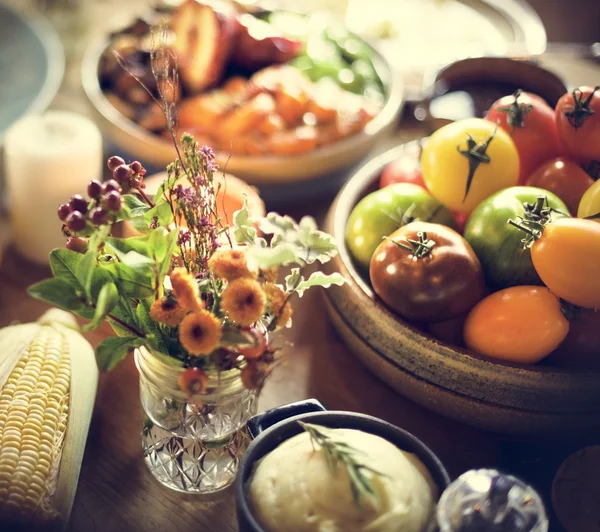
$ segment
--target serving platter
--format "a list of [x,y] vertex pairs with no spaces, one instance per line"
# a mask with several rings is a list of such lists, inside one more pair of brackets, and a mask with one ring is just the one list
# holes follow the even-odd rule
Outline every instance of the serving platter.
[[[339,189],[340,181],[347,175],[346,170],[356,164],[368,154],[378,140],[392,131],[403,107],[403,83],[400,75],[392,72],[386,59],[376,49],[360,39],[370,51],[374,67],[385,86],[385,99],[381,110],[361,131],[334,143],[303,154],[293,155],[261,155],[251,156],[217,152],[216,161],[230,173],[239,177],[251,184],[259,187],[265,200],[300,197]],[[144,160],[154,168],[162,168],[173,160],[174,150],[171,142],[148,131],[123,115],[109,100],[104,93],[99,78],[100,60],[111,45],[110,37],[103,36],[90,43],[84,55],[81,73],[84,90],[104,131],[112,142],[127,153]]]
[[370,285],[354,263],[345,244],[345,226],[351,210],[365,194],[376,188],[378,176],[385,165],[406,153],[415,152],[419,149],[419,141],[414,141],[390,151],[373,160],[352,177],[339,194],[331,208],[324,228],[337,239],[340,254],[324,267],[328,273],[339,272],[348,280],[348,284],[326,293],[326,305],[333,324],[354,354],[380,378],[400,393],[437,412],[465,423],[500,432],[528,435],[555,434],[574,432],[600,432],[600,372],[596,370],[565,369],[542,365],[520,365],[500,362],[439,341],[393,314],[375,297]]

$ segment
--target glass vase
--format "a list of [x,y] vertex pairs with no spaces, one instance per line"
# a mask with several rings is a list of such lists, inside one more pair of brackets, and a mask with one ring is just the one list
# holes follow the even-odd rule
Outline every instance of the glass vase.
[[178,380],[183,369],[169,362],[168,356],[155,353],[143,347],[135,350],[135,359],[140,375],[140,395],[143,414],[142,445],[144,460],[152,475],[166,487],[183,493],[210,494],[227,488],[235,479],[239,462],[249,442],[246,424],[249,418],[256,414],[257,396],[255,391],[246,389],[241,382],[239,369],[209,373],[206,393],[190,397],[179,389]]

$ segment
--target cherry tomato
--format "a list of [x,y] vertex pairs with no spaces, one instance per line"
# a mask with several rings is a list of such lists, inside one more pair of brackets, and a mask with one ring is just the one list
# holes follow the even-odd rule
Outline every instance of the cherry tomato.
[[384,237],[388,235],[412,218],[416,218],[455,227],[455,222],[449,210],[444,207],[421,187],[410,183],[396,183],[367,195],[355,206],[349,217],[346,228],[346,239],[349,250],[354,258],[361,267],[368,269],[373,253]]
[[565,203],[570,213],[574,214],[577,213],[580,201],[584,194],[594,183],[593,179],[583,170],[579,164],[566,157],[560,157],[542,164],[527,180],[526,184],[529,186],[538,187],[554,193]]
[[582,86],[562,96],[556,105],[555,116],[559,136],[568,154],[580,162],[587,162],[591,160],[600,160],[600,87]]
[[[557,296],[574,305],[586,308],[600,308],[600,277],[597,272],[600,261],[600,225],[590,220],[575,218],[558,218],[544,227],[534,228],[533,241],[531,245],[531,258],[536,271],[545,285]],[[531,231],[532,227],[526,228]]]
[[468,243],[455,231],[442,225],[417,221],[402,227],[393,233],[379,245],[374,254],[370,266],[370,278],[375,292],[388,306],[407,319],[426,322],[447,320],[464,314],[480,300],[485,290],[483,273],[478,259]]
[[401,182],[412,183],[420,186],[426,189],[426,186],[422,176],[421,167],[419,157],[417,152],[407,153],[390,163],[384,168],[380,178],[380,188],[383,188],[391,184]]
[[515,286],[491,294],[476,305],[467,316],[464,328],[464,340],[467,347],[476,352],[490,357],[514,362],[532,364],[538,362],[550,354],[566,338],[569,328],[569,322],[563,314],[559,300],[546,288],[534,286]]
[[579,367],[600,368],[600,310],[586,310],[575,312],[573,316],[569,318],[570,322],[569,332],[565,339],[555,351],[550,356],[548,361],[555,365],[571,367]]
[[251,328],[250,333],[253,337],[255,342],[254,345],[242,346],[238,348],[239,353],[248,360],[258,359],[264,354],[267,346],[266,338],[264,334],[255,328]]
[[519,176],[519,156],[514,143],[506,131],[486,119],[470,118],[457,121],[444,126],[433,133],[424,147],[421,159],[423,178],[431,195],[453,211],[470,212],[482,201],[497,191],[516,184]]
[[581,199],[577,213],[578,218],[585,218],[600,222],[600,181],[597,181],[587,190]]
[[[568,213],[566,206],[557,196],[540,188],[517,186],[500,191],[483,201],[472,213],[463,232],[464,237],[472,247],[482,264],[488,286],[494,291],[516,285],[526,285],[543,284],[532,263],[530,250],[523,245],[524,234],[518,229],[506,222],[511,219],[521,218],[532,219],[537,212],[549,207],[558,212],[551,211],[550,216],[554,218],[561,217],[561,212]],[[538,198],[543,198],[541,204]]]
[[465,227],[470,215],[470,213],[460,212],[454,212],[452,213],[455,219],[456,223],[457,231],[461,234],[463,234]]
[[464,323],[466,319],[466,314],[449,320],[429,323],[427,329],[430,335],[436,339],[448,344],[459,346],[463,346],[463,331]]
[[518,90],[514,94],[501,98],[495,102],[487,112],[486,119],[496,123],[510,135],[518,151],[520,164],[519,184],[523,184],[533,171],[543,163],[564,153],[559,140],[555,119],[554,111],[543,99],[536,95]]

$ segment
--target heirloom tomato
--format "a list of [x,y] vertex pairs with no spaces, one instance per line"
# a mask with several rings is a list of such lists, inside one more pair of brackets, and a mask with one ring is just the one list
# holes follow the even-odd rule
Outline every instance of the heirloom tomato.
[[591,309],[600,308],[600,277],[597,272],[600,261],[600,224],[585,219],[562,217],[545,224],[523,224],[523,222],[511,220],[514,225],[520,227],[527,236],[533,264],[543,283],[557,296],[574,305]]
[[600,222],[600,181],[597,181],[588,189],[581,199],[577,213],[578,218],[584,218]]
[[380,188],[383,188],[391,184],[396,183],[403,182],[416,184],[426,189],[425,183],[423,180],[418,152],[402,154],[399,158],[387,164],[382,173],[380,179]]
[[495,102],[487,112],[486,118],[502,127],[511,137],[518,151],[520,164],[520,171],[519,184],[524,184],[529,175],[540,165],[548,160],[560,156],[564,151],[560,144],[557,130],[554,111],[543,99],[536,95],[517,90],[514,94],[501,98]]
[[430,193],[451,210],[462,212],[470,212],[482,201],[494,193],[505,188],[516,185],[519,174],[519,156],[514,143],[506,131],[486,119],[470,118],[447,124],[433,133],[424,147],[421,159],[423,177]]
[[600,87],[582,86],[562,96],[557,103],[555,111],[555,117],[560,139],[567,153],[580,162],[588,162],[592,160],[600,160]]
[[600,310],[596,310],[580,309],[569,316],[570,326],[569,331],[565,339],[555,351],[551,355],[548,360],[555,365],[571,367],[579,367],[600,368]]
[[562,312],[560,302],[547,288],[535,286],[515,286],[491,294],[476,305],[467,316],[464,327],[464,340],[467,347],[476,352],[490,357],[514,362],[532,364],[538,362],[550,354],[566,338],[569,328],[569,322]]
[[572,214],[577,213],[580,201],[584,194],[594,183],[590,175],[577,163],[566,157],[559,157],[543,164],[535,170],[526,181],[527,185],[544,189],[553,193],[563,201]]
[[[518,229],[507,222],[511,219],[527,218],[529,208],[531,217],[536,215],[534,209],[540,209],[547,206],[561,212],[551,212],[552,219],[569,214],[566,205],[555,195],[539,188],[518,186],[508,188],[495,194],[480,204],[471,215],[464,230],[463,235],[480,259],[488,286],[493,290],[521,284],[543,284],[536,272],[531,259],[530,250],[523,245],[524,234]],[[539,197],[545,198],[545,204],[537,204]]]
[[397,183],[371,193],[361,200],[354,208],[349,217],[346,228],[346,242],[351,253],[360,266],[367,270],[374,251],[384,238],[404,224],[413,219],[422,219],[455,227],[455,222],[451,213],[421,187],[417,185],[408,183]]
[[402,227],[393,233],[380,244],[373,255],[370,266],[370,278],[375,293],[391,308],[402,316],[408,319],[427,322],[448,320],[466,313],[483,297],[485,288],[483,274],[479,260],[467,242],[454,230],[442,225],[416,221]]

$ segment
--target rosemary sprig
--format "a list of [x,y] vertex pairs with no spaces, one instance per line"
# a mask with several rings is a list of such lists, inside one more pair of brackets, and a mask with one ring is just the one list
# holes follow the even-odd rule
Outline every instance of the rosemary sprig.
[[314,446],[316,444],[321,448],[325,456],[329,469],[333,475],[336,471],[339,464],[345,467],[350,479],[350,484],[351,490],[355,504],[360,507],[360,496],[367,496],[377,498],[377,493],[372,483],[369,473],[381,476],[385,475],[364,463],[360,459],[361,452],[344,442],[334,440],[328,430],[324,427],[318,425],[306,423],[298,421],[300,425],[309,435]]

